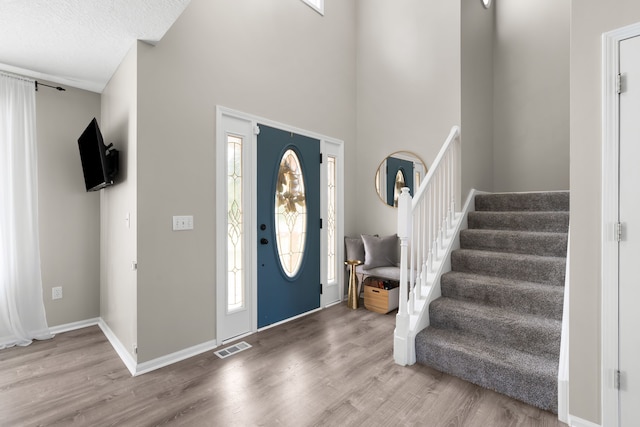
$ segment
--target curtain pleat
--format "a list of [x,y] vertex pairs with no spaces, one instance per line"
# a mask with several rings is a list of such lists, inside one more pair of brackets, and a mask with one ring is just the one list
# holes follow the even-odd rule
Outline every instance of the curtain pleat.
[[47,325],[43,299],[38,226],[36,117],[34,81],[0,73],[0,349],[16,345],[28,345],[35,339],[45,339],[52,338]]

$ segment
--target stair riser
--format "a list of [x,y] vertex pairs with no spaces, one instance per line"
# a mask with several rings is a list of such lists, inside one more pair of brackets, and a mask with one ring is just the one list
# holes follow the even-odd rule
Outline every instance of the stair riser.
[[544,256],[554,256],[559,257],[566,256],[567,246],[567,234],[563,233],[539,233],[497,232],[486,230],[467,229],[462,231],[460,235],[460,240],[461,248],[466,249],[484,250]]
[[568,212],[470,212],[468,216],[468,227],[472,229],[501,230],[510,230],[563,233],[567,233],[569,222],[569,216]]
[[458,330],[467,332],[477,336],[482,336],[488,341],[536,354],[543,354],[553,357],[558,357],[560,346],[560,335],[561,331],[559,327],[551,327],[545,323],[521,323],[513,324],[513,319],[508,318],[500,319],[486,317],[481,313],[458,312],[442,309],[436,304],[432,303],[429,311],[430,325],[437,328]]
[[502,257],[500,253],[482,252],[476,252],[472,254],[459,250],[452,253],[451,260],[453,271],[472,273],[504,278],[534,282],[559,286],[564,286],[565,265],[566,261],[564,258],[548,257],[533,257],[524,255],[512,257]]
[[475,198],[475,210],[480,211],[569,211],[569,192],[543,192],[541,193],[514,193],[477,195]]
[[486,283],[469,283],[463,280],[458,280],[450,274],[442,275],[441,284],[442,296],[455,299],[489,305],[493,307],[498,307],[513,311],[535,315],[558,320],[562,320],[563,304],[562,291],[560,287],[553,287],[552,290],[559,289],[555,293],[548,289],[539,289],[516,285],[511,286],[507,289],[502,285],[498,285]]
[[[537,374],[524,374],[511,366],[496,363],[482,358],[475,354],[471,354],[458,351],[450,346],[445,347],[429,342],[428,335],[416,336],[416,347],[426,349],[417,353],[417,362],[430,366],[438,370],[458,377],[486,388],[492,389],[516,399],[552,412],[557,413],[557,377],[553,375]],[[418,342],[426,338],[426,342]]]

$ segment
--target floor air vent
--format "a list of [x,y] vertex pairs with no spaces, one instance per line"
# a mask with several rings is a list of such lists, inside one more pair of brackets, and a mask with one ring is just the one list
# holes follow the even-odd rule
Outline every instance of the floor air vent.
[[218,351],[213,352],[220,358],[223,359],[247,349],[252,347],[247,343],[243,341]]

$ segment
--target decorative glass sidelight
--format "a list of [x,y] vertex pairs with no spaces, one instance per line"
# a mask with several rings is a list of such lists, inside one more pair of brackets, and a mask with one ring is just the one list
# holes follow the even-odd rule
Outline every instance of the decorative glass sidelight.
[[242,188],[243,180],[242,147],[243,142],[241,138],[229,135],[227,139],[227,243],[227,312],[232,313],[245,307],[243,256],[243,238],[244,234],[243,223],[243,200]]
[[291,278],[295,276],[299,270],[302,263],[306,241],[307,223],[307,210],[305,186],[300,161],[295,152],[289,148],[284,154],[280,163],[276,187],[275,202],[275,229],[278,253],[281,265],[286,275]]
[[328,194],[327,214],[328,218],[327,223],[327,279],[330,284],[337,280],[336,264],[337,244],[337,220],[337,192],[336,157],[332,156],[328,156],[327,161],[327,172]]

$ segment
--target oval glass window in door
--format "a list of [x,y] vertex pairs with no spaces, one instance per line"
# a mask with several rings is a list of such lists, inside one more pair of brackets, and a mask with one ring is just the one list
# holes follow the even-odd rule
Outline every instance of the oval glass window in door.
[[307,211],[305,187],[300,161],[294,150],[288,149],[281,158],[276,186],[275,203],[275,228],[278,254],[281,266],[286,275],[291,278],[295,276],[299,270],[302,262],[306,242],[307,222]]

